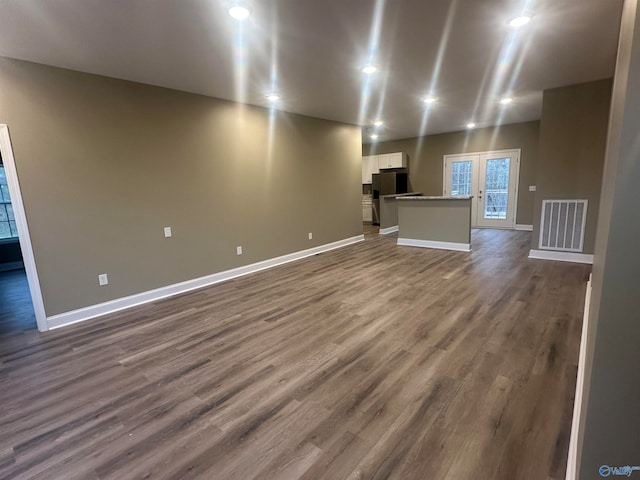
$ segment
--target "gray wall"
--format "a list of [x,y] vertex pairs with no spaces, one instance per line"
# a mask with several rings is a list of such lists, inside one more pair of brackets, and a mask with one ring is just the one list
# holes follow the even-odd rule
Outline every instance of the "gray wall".
[[583,415],[581,419],[582,447],[579,451],[579,479],[601,478],[597,471],[601,465],[618,466],[640,466],[640,383],[637,378],[640,361],[640,255],[637,242],[640,237],[640,187],[640,145],[638,134],[640,122],[640,17],[636,0],[626,0],[624,9],[619,52],[613,94],[613,98],[594,262],[592,296],[588,330],[585,393],[583,397]]
[[547,90],[543,94],[543,104],[540,131],[540,144],[536,180],[537,190],[535,195],[534,214],[534,230],[532,240],[532,248],[537,250],[539,243],[539,231],[542,201],[546,199],[589,199],[584,246],[584,253],[594,253],[595,237],[606,143],[611,96],[611,79],[598,81]]
[[472,131],[456,132],[363,145],[363,155],[403,151],[409,155],[409,176],[412,191],[421,191],[426,195],[443,195],[443,155],[509,149],[521,149],[521,159],[518,204],[516,224],[532,225],[534,193],[528,191],[529,185],[535,185],[536,167],[538,156],[539,133],[540,123],[535,121],[523,123],[506,125],[500,127],[480,128]]
[[[362,234],[361,203],[361,136],[359,127],[285,113],[276,114],[271,156],[269,152],[269,111],[186,93],[8,59],[0,59],[0,123],[8,123],[47,315],[56,314]],[[111,284],[99,288],[97,275],[107,272]],[[173,227],[173,238],[163,238],[163,226]],[[238,244],[245,248],[242,256],[235,255]]]
[[445,200],[398,200],[399,238],[404,238],[440,242],[471,244],[471,199],[447,199]]

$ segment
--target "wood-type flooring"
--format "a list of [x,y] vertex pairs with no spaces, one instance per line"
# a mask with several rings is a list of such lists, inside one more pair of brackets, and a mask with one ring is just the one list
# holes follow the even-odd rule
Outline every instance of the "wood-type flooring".
[[367,235],[367,241],[192,292],[44,334],[21,330],[0,335],[0,478],[5,479],[327,479],[544,480],[564,478],[571,422],[584,298],[589,266],[527,259],[531,233],[482,229],[473,233],[473,253],[465,253],[395,246],[396,236]]
[[32,329],[36,329],[36,322],[25,270],[23,269],[18,269],[0,272],[0,336],[7,333]]

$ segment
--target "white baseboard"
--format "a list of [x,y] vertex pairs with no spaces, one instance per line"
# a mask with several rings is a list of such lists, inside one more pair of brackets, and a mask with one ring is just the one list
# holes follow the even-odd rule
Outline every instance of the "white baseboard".
[[18,261],[14,262],[11,262],[0,264],[0,272],[9,271],[11,270],[22,269],[24,268],[24,262],[22,261]]
[[565,480],[577,480],[577,463],[578,443],[582,405],[585,375],[585,366],[589,319],[589,312],[591,296],[591,274],[587,285],[580,347],[576,385],[572,425],[570,439],[566,475]]
[[234,278],[263,270],[356,243],[364,240],[364,234],[308,249],[221,272],[125,297],[67,312],[51,316],[46,319],[49,329],[55,329],[143,304],[208,286]]
[[397,225],[394,226],[385,228],[380,228],[378,233],[384,235],[394,233],[399,231],[399,226]]
[[518,231],[533,231],[533,225],[520,224],[516,224],[515,226],[515,230]]
[[403,238],[398,238],[397,245],[418,247],[427,248],[450,250],[467,252],[471,252],[471,244],[456,243],[450,242],[433,241],[413,239]]
[[568,262],[589,264],[593,264],[593,254],[586,254],[569,252],[565,252],[545,250],[541,250],[531,249],[528,258],[533,259],[550,260]]

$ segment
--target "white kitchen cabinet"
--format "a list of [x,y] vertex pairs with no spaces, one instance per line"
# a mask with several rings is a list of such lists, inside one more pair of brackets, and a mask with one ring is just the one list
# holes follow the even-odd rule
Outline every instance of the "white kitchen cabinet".
[[395,153],[381,154],[377,156],[378,158],[378,169],[380,170],[384,169],[401,168],[407,168],[407,157],[405,153],[401,152],[397,152]]
[[370,156],[366,156],[362,157],[362,184],[372,184],[372,174],[379,173],[378,162],[378,155],[374,155]]
[[367,203],[363,202],[362,204],[363,216],[363,222],[372,222],[372,203]]

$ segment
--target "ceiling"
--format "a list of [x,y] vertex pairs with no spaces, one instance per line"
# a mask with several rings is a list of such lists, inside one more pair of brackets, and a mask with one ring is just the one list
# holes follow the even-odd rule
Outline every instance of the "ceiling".
[[[540,118],[542,90],[613,76],[622,0],[253,0],[251,17],[242,23],[227,15],[225,0],[6,0],[0,3],[0,55],[268,107],[265,94],[276,89],[282,96],[277,109],[365,126],[365,142],[373,120],[379,116],[385,121],[377,141],[465,129],[470,120],[481,126],[520,122]],[[516,30],[507,25],[507,20],[525,11],[535,14],[530,24]],[[360,67],[373,61],[380,69],[372,75],[363,74]],[[432,91],[439,101],[427,108],[421,99]],[[506,94],[514,99],[509,106],[501,106],[498,100]]]

